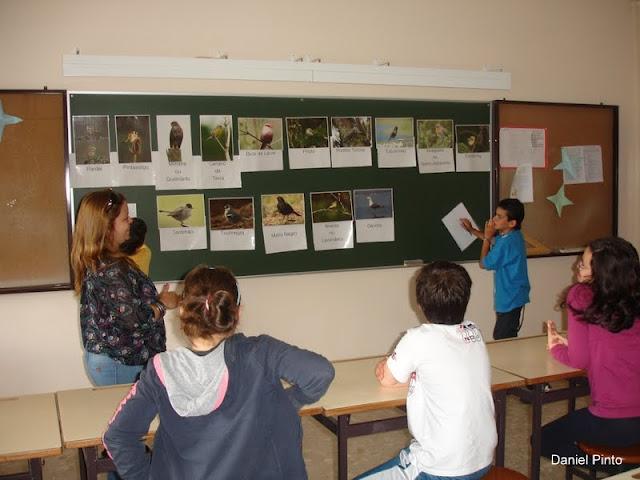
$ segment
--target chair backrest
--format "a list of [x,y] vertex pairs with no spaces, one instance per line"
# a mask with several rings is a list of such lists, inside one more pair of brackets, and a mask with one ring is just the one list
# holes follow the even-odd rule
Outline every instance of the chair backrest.
[[528,480],[526,476],[516,471],[503,467],[498,467],[494,466],[482,480]]
[[582,451],[591,456],[598,455],[602,458],[609,458],[613,457],[620,458],[623,464],[640,464],[640,444],[633,445],[628,447],[610,447],[590,444],[585,442],[578,442],[578,446]]

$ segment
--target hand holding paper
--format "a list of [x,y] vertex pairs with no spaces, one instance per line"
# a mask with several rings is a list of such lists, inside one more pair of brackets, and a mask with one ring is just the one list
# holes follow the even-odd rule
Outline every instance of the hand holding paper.
[[470,231],[478,228],[463,203],[458,203],[444,218],[443,216],[442,221],[446,227],[461,251],[464,251],[476,238]]

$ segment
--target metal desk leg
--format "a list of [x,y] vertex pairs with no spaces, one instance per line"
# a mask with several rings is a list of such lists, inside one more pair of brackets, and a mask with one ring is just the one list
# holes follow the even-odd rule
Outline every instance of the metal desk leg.
[[97,447],[93,446],[94,447],[86,447],[79,450],[80,460],[80,464],[81,480],[97,480]]
[[530,480],[539,480],[540,470],[541,440],[541,430],[542,398],[544,391],[544,383],[533,385],[532,412],[532,420],[531,425],[532,429],[531,444],[531,453],[530,476]]
[[495,418],[498,441],[495,452],[495,465],[500,467],[504,466],[505,448],[506,420],[506,390],[494,392]]
[[350,414],[342,415],[337,417],[337,430],[336,432],[338,448],[338,480],[347,480],[348,476],[348,456],[347,451],[348,433],[348,429],[350,418]]
[[32,480],[42,480],[42,462],[40,458],[36,458],[34,459],[30,459],[29,462],[29,469],[31,476]]

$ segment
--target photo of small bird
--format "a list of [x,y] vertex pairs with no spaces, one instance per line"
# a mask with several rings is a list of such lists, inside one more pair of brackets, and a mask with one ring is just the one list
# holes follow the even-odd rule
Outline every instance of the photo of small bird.
[[192,203],[188,203],[183,206],[181,206],[171,211],[161,210],[159,209],[160,213],[164,213],[168,216],[173,218],[180,223],[181,227],[189,227],[183,223],[187,220],[187,219],[191,217],[193,209]]
[[182,128],[177,121],[171,121],[171,128],[169,134],[169,144],[170,148],[180,149],[183,139],[184,134]]
[[398,126],[394,126],[394,127],[392,131],[389,136],[388,140],[390,141],[396,138],[398,131]]
[[224,215],[228,223],[233,224],[240,223],[243,219],[242,215],[238,212],[232,208],[230,204],[225,204],[224,207]]
[[277,196],[277,203],[276,207],[279,213],[288,220],[289,216],[293,214],[300,217],[302,215],[296,211],[294,209],[290,204],[286,202],[282,196]]
[[373,201],[372,197],[371,196],[367,196],[366,198],[368,202],[368,206],[372,211],[374,213],[374,217],[376,217],[376,211],[379,209],[383,208],[383,206]]
[[269,123],[265,123],[262,128],[259,140],[261,143],[260,150],[266,149],[270,149],[274,134],[273,130],[273,126]]

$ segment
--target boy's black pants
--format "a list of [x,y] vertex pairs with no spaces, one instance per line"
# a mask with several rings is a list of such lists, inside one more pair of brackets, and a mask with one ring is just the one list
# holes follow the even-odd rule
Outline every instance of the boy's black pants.
[[496,323],[494,327],[493,336],[494,340],[517,337],[521,324],[521,315],[523,307],[522,306],[514,309],[508,312],[496,312]]

